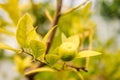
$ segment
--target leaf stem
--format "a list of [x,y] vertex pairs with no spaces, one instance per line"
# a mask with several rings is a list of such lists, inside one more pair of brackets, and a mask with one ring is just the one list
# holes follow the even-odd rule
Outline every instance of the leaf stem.
[[66,64],[66,66],[76,69],[78,71],[82,70],[86,72],[87,72],[89,71],[85,68],[87,67],[77,67],[72,65]]

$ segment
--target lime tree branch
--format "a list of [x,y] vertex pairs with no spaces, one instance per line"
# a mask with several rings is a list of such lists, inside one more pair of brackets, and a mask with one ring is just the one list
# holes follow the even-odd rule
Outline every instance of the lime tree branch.
[[[62,0],[57,0],[57,6],[55,14],[52,25],[52,27],[58,24],[59,19],[61,15],[61,10],[62,4]],[[47,42],[47,46],[46,55],[48,53],[53,39],[56,32],[56,30],[57,26],[52,32],[49,37]]]

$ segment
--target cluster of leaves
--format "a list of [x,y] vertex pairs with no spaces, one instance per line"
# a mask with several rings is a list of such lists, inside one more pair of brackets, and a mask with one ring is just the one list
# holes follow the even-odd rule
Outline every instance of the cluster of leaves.
[[67,37],[68,36],[78,34],[84,32],[85,30],[92,29],[94,30],[96,25],[95,26],[94,20],[93,22],[90,18],[92,14],[92,12],[90,10],[92,3],[91,2],[89,3],[81,9],[79,10],[77,10],[68,14],[63,15],[60,20],[59,24],[60,28],[64,33]]
[[[20,11],[18,5],[18,0],[9,0],[7,4],[0,4],[0,7],[8,12],[9,15],[13,22],[13,24],[11,25],[17,26],[16,35],[16,39],[18,43],[20,48],[17,49],[10,46],[6,44],[2,43],[0,43],[0,49],[5,49],[10,50],[16,53],[15,56],[15,61],[17,65],[17,70],[22,74],[26,75],[30,75],[34,73],[40,73],[34,77],[36,79],[35,80],[39,79],[40,76],[44,75],[42,78],[45,80],[50,79],[50,77],[53,77],[53,80],[57,80],[59,78],[56,76],[60,75],[65,79],[70,80],[68,79],[83,79],[79,71],[81,69],[86,70],[80,67],[84,65],[76,66],[74,64],[75,62],[87,57],[87,58],[93,56],[99,55],[102,54],[96,51],[90,50],[92,48],[90,48],[86,50],[81,50],[84,49],[84,41],[85,39],[89,40],[88,43],[87,48],[89,44],[91,47],[91,34],[92,36],[94,31],[93,29],[95,26],[95,25],[93,21],[89,19],[91,14],[91,13],[89,10],[91,6],[91,2],[88,2],[80,11],[82,12],[76,11],[78,12],[73,12],[67,15],[68,14],[63,14],[65,15],[61,16],[60,21],[58,24],[58,26],[54,26],[49,30],[45,36],[39,35],[38,35],[36,31],[37,27],[34,27],[33,24],[33,18],[27,13],[23,14],[23,15],[20,19]],[[50,36],[54,29],[56,29],[57,27],[57,31],[51,44],[50,49],[48,53],[46,53],[48,45],[47,46],[47,42]],[[75,56],[72,58],[68,59],[69,54],[71,54],[71,47],[73,47],[75,50]],[[68,51],[64,51],[64,49],[63,48],[61,52],[61,46],[64,47],[68,47]],[[68,56],[64,58],[66,59],[61,58],[61,54],[64,56]],[[10,32],[5,30],[4,28],[5,33]],[[13,14],[14,10],[16,11],[15,14]],[[63,77],[63,72],[66,76]],[[42,66],[40,66],[40,64],[45,64]],[[70,44],[74,45],[69,47]],[[77,76],[74,78],[73,74],[74,75]],[[7,7],[9,5],[12,7]],[[73,16],[71,20],[71,15]],[[39,62],[40,63],[35,63],[35,62]],[[47,75],[48,77],[44,76]],[[64,54],[61,53],[64,52]],[[67,27],[62,27],[65,26]],[[89,38],[90,38],[90,39],[86,39]]]
[[[25,14],[19,21],[17,27],[16,38],[22,49],[20,50],[15,49],[9,46],[2,43],[0,43],[1,46],[0,47],[2,49],[6,49],[14,51],[17,53],[26,53],[32,55],[34,59],[37,59],[41,61],[41,62],[45,62],[46,63],[44,60],[44,58],[46,50],[46,42],[49,37],[49,36],[53,29],[54,31],[55,27],[54,27],[45,35],[43,39],[40,39],[35,30],[36,28],[35,29],[32,25],[32,20],[29,14]],[[77,48],[79,47],[80,40],[79,35],[75,35],[71,36],[68,38],[66,38],[64,34],[63,34],[61,38],[62,39],[62,43],[67,42],[75,43],[74,44],[76,49]],[[85,51],[80,51],[77,55],[76,57],[79,58],[92,56],[100,54],[100,53],[90,50],[83,50]],[[53,49],[53,51],[50,55],[48,54],[46,59],[49,59],[48,61],[50,61],[47,63],[53,63],[52,65],[54,64],[53,61],[57,61],[58,60],[51,60],[51,59],[58,58],[57,56],[58,50],[57,51],[58,47],[56,47],[55,52],[54,51]],[[54,54],[52,53],[54,52]]]

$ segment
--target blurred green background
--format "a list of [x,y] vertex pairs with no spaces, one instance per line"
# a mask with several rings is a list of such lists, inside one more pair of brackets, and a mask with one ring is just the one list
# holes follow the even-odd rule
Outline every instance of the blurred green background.
[[[80,73],[84,75],[85,80],[120,80],[120,57],[119,59],[120,53],[120,0],[92,0],[93,4],[92,4],[91,8],[85,6],[86,10],[82,9],[81,8],[69,14],[62,17],[61,18],[58,25],[60,29],[64,32],[66,36],[75,35],[73,34],[81,33],[85,30],[91,28],[91,27],[95,29],[95,32],[93,44],[93,49],[101,52],[104,53],[100,56],[90,58],[90,62],[89,71],[87,72],[80,71],[82,72]],[[18,47],[18,45],[14,37],[8,36],[9,35],[13,35],[13,31],[14,33],[16,29],[15,27],[19,18],[25,13],[28,12],[33,18],[35,28],[37,25],[37,32],[43,36],[44,36],[49,29],[51,24],[45,14],[45,10],[49,11],[51,16],[53,17],[56,5],[55,6],[56,0],[0,0],[0,41],[8,44],[12,46],[13,47]],[[15,70],[15,64],[13,60],[14,53],[10,52],[11,51],[0,50],[0,80],[25,80],[25,78],[16,71]],[[55,73],[41,72],[35,76],[35,80],[81,80],[75,75],[77,74],[71,71],[63,71],[65,72]],[[70,8],[74,7],[84,2],[86,0],[63,0],[63,5],[62,12],[64,12]],[[84,59],[79,61],[77,60],[74,61],[74,65],[81,66],[84,61]],[[87,43],[87,40],[84,42]],[[57,79],[60,78],[61,76],[61,79]]]

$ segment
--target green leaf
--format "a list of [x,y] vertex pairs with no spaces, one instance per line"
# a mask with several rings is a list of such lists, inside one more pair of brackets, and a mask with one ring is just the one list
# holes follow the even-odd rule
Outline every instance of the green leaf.
[[46,45],[42,42],[35,40],[31,40],[30,45],[31,51],[32,49],[32,53],[35,59],[36,58],[37,58],[44,54],[46,50]]
[[63,32],[61,38],[62,36],[62,43],[66,41],[67,39],[67,38]]
[[26,72],[25,75],[28,75],[40,72],[45,72],[43,71],[51,72],[55,72],[55,70],[51,68],[47,67],[42,67],[44,68],[37,68],[37,69]]
[[83,8],[80,12],[81,14],[84,18],[88,17],[91,13],[90,9],[92,5],[92,1],[88,1],[88,2]]
[[47,33],[42,40],[42,42],[46,43],[51,33],[51,32],[57,27],[55,26],[51,28]]
[[76,58],[82,58],[87,57],[100,55],[101,53],[96,51],[90,50],[83,50],[85,51],[80,51],[77,56]]
[[40,55],[37,59],[44,63],[47,63],[45,59],[45,54],[41,54],[43,55]]
[[71,42],[75,44],[75,45],[77,49],[80,43],[80,40],[79,35],[72,35],[74,36],[70,36],[66,41],[67,42]]
[[47,62],[51,65],[53,65],[59,60],[59,56],[54,54],[48,54],[47,56],[46,54],[46,58]]
[[29,32],[27,36],[27,42],[29,46],[30,41],[33,40],[40,40],[40,38],[36,31],[36,28],[35,28]]
[[0,49],[5,49],[10,50],[15,52],[19,51],[18,50],[11,47],[10,46],[3,43],[0,43]]
[[21,46],[21,47],[25,48],[28,47],[27,37],[28,35],[34,28],[32,25],[33,23],[32,19],[29,14],[26,13],[19,21],[17,27],[18,27],[17,31],[16,36],[18,42]]
[[[62,40],[61,37],[62,39],[61,34],[61,30],[60,32],[59,28],[57,28],[56,33],[53,39],[50,49],[48,53],[49,55],[49,53],[52,54],[56,53],[55,49],[60,46],[61,42],[62,44]],[[58,52],[58,51],[57,50],[57,52]]]

